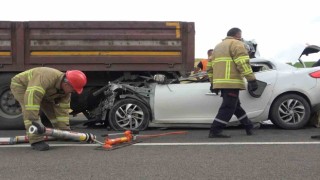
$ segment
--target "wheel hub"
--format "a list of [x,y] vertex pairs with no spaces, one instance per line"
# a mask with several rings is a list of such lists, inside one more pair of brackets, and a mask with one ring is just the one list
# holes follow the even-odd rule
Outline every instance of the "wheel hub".
[[119,126],[125,129],[132,128],[137,128],[140,126],[143,121],[143,113],[140,107],[134,104],[126,104],[118,108],[116,115],[116,120]]
[[7,90],[2,93],[0,97],[0,108],[2,112],[8,115],[15,115],[13,116],[20,115],[22,113],[21,108],[19,104],[15,99],[13,95],[10,90]]
[[305,114],[304,107],[303,107],[301,102],[295,99],[290,99],[284,102],[283,102],[280,108],[279,114],[283,122],[291,124],[295,124],[300,122]]

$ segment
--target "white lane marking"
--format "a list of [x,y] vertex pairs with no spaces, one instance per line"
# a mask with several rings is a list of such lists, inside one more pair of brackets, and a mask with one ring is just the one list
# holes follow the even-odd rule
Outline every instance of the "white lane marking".
[[[102,145],[96,144],[52,144],[48,143],[50,147],[98,147]],[[17,144],[13,145],[0,145],[0,149],[2,147],[31,147],[30,144]]]
[[[216,146],[235,145],[319,145],[320,141],[318,142],[208,142],[188,143],[141,143],[133,144],[131,145],[140,146],[202,146],[200,145],[206,146],[204,145],[211,146]],[[55,147],[98,147],[102,145],[96,144],[51,144],[49,143],[50,146]],[[0,148],[17,147],[30,147],[30,145],[28,144],[16,144],[14,145],[0,145]]]
[[320,142],[204,142],[200,143],[138,143],[133,145],[144,146],[190,146],[207,145],[209,146],[214,145],[297,145],[316,144],[320,144]]

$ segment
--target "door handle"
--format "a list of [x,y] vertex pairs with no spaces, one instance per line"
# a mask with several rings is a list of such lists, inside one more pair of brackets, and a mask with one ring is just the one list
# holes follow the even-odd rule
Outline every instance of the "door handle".
[[209,92],[204,95],[211,96],[221,96],[218,94]]

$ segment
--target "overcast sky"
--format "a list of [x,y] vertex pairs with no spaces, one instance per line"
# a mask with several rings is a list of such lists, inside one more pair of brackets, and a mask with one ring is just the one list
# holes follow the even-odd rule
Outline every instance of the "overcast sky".
[[195,54],[196,58],[205,58],[207,49],[214,47],[218,43],[225,37],[228,30],[233,27],[239,27],[243,32],[243,37],[247,40],[254,39],[258,42],[261,56],[266,57],[273,57],[275,53],[296,43],[320,44],[320,16],[319,3],[315,0],[296,0],[290,1],[270,0],[266,1],[250,0],[191,0],[189,1],[179,0],[78,0],[7,0],[1,3],[0,20],[5,21],[57,20],[112,21],[184,21],[195,22],[196,34]]

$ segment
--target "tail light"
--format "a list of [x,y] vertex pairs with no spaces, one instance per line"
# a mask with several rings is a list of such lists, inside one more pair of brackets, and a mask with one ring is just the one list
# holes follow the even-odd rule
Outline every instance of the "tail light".
[[311,77],[316,78],[320,78],[320,70],[313,72],[309,74]]

